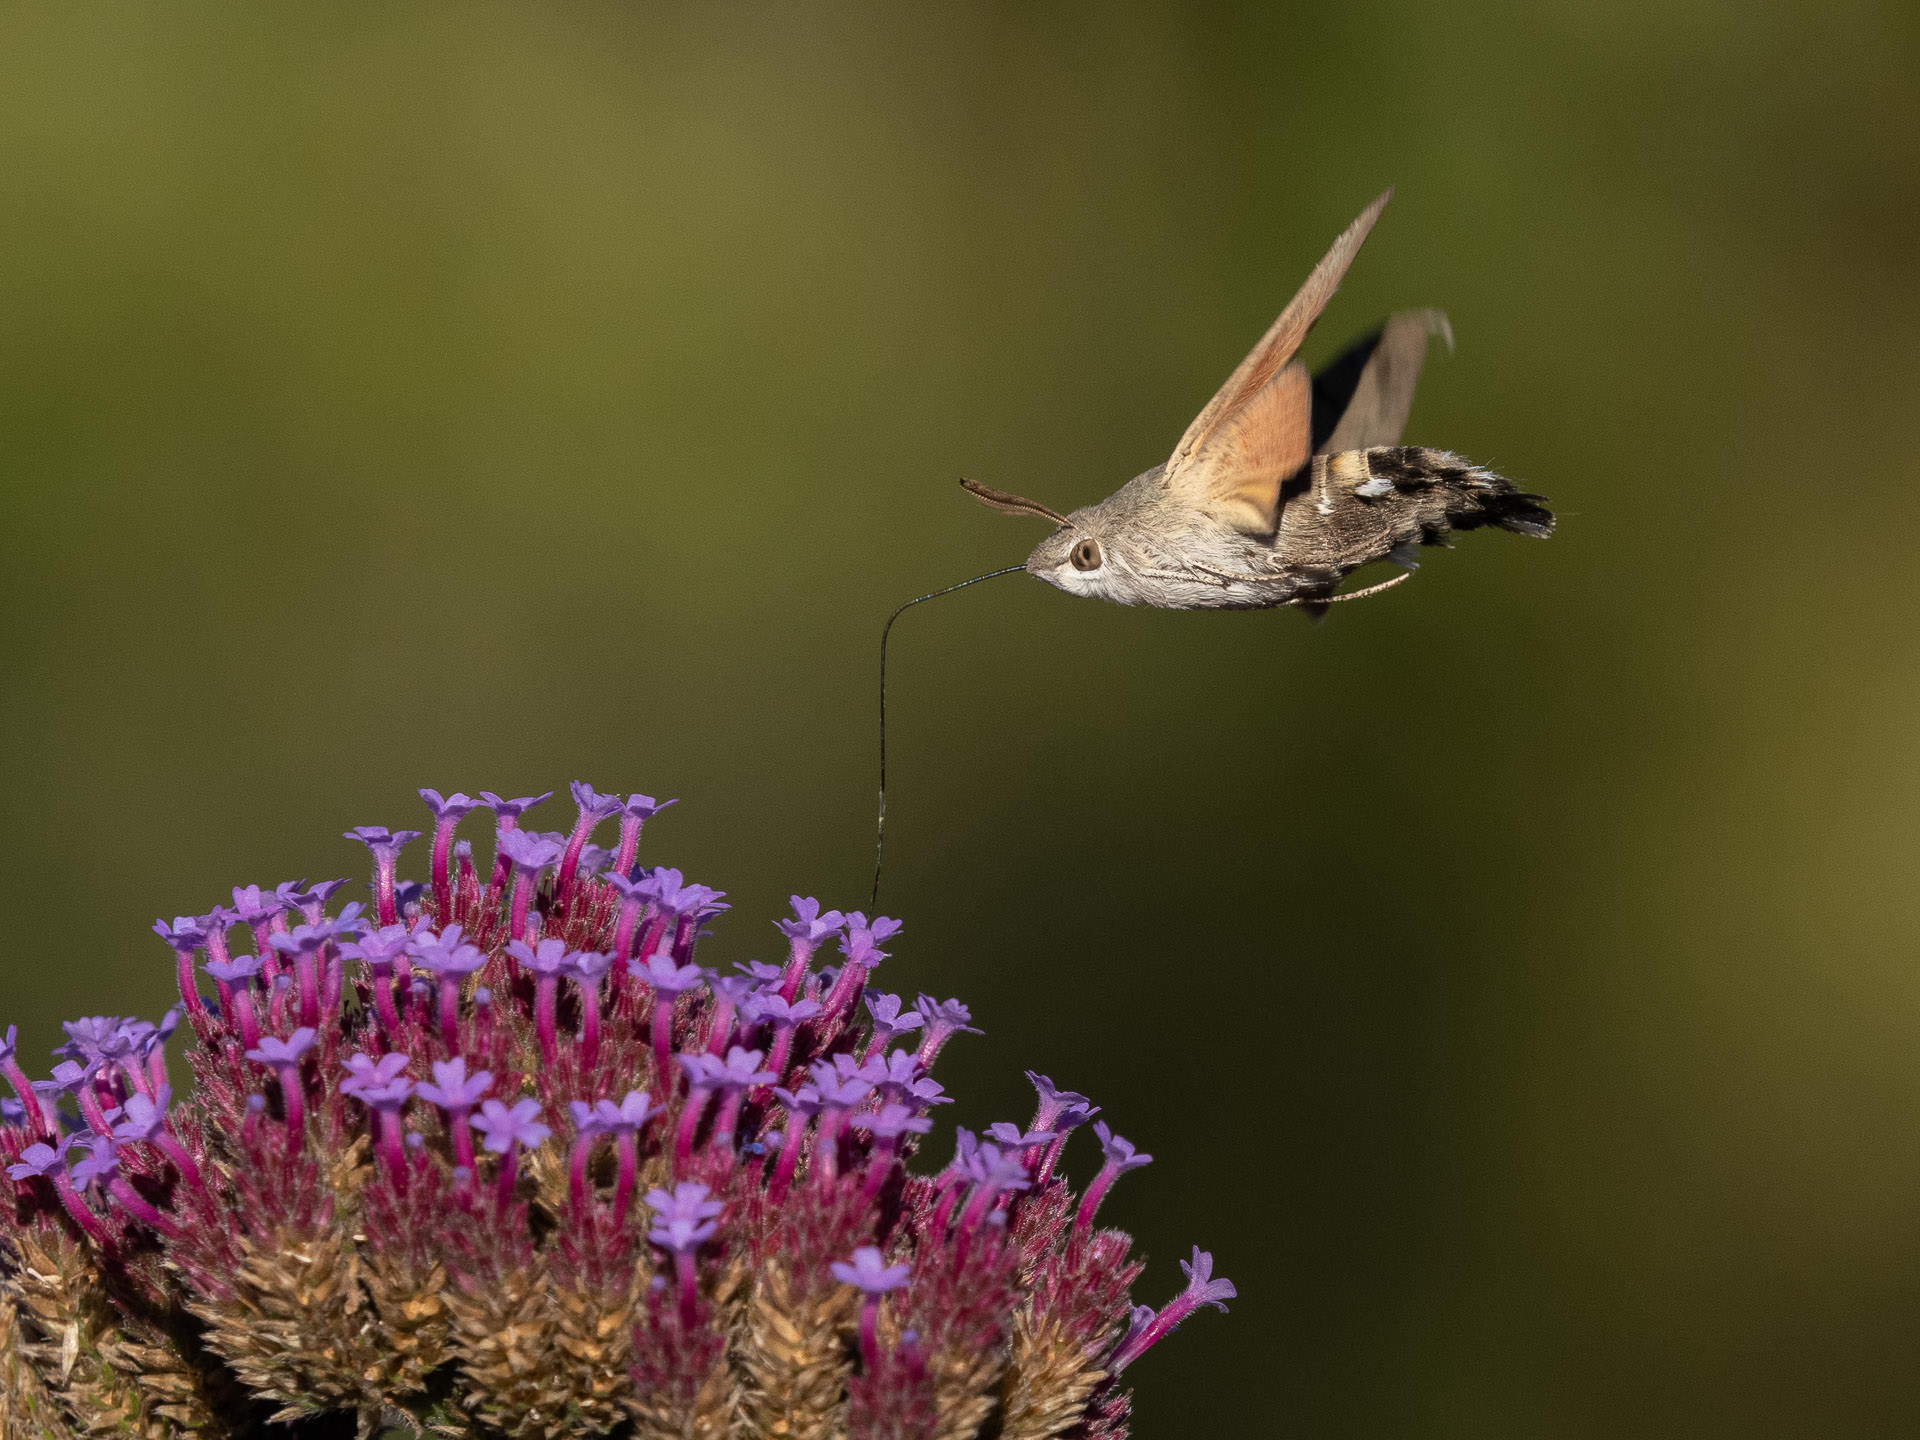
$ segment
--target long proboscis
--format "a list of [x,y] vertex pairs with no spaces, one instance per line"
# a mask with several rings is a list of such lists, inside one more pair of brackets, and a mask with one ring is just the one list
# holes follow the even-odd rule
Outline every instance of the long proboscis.
[[888,639],[893,625],[905,611],[928,600],[950,594],[994,578],[1024,571],[1024,565],[1015,565],[974,577],[909,600],[894,610],[883,626],[880,650],[879,708],[879,781],[875,870],[869,910],[876,913],[884,854],[884,833],[887,793],[886,730],[886,668]]

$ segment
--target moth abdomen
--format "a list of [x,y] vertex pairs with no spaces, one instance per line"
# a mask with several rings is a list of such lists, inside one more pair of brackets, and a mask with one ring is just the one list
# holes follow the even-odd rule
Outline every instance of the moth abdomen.
[[1489,525],[1541,539],[1552,535],[1556,519],[1540,496],[1521,490],[1513,481],[1451,452],[1420,446],[1393,446],[1323,456],[1333,489],[1349,486],[1362,504],[1409,509],[1429,532],[1416,537],[1420,543],[1435,543],[1452,530],[1466,530]]
[[1450,452],[1420,446],[1394,446],[1316,455],[1297,490],[1289,486],[1275,547],[1288,569],[1308,580],[1301,588],[1308,599],[1331,586],[1316,582],[1322,575],[1341,577],[1411,546],[1439,544],[1455,531],[1491,526],[1542,539],[1553,533],[1554,517],[1539,497],[1523,491],[1509,479]]

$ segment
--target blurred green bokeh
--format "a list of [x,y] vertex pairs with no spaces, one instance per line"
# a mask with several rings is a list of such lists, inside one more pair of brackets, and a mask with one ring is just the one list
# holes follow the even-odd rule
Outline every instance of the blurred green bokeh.
[[1071,508],[1157,461],[1338,230],[1387,182],[1400,192],[1313,343],[1322,356],[1396,306],[1447,306],[1460,350],[1430,365],[1409,437],[1487,460],[1552,497],[1564,525],[1550,545],[1473,535],[1400,590],[1311,627],[1294,614],[1137,614],[1009,579],[917,611],[896,632],[889,910],[910,922],[884,980],[968,998],[988,1035],[948,1052],[962,1122],[1025,1117],[1027,1066],[1087,1092],[1159,1163],[1120,1186],[1111,1211],[1154,1255],[1140,1298],[1158,1303],[1196,1239],[1242,1290],[1232,1317],[1199,1319],[1137,1369],[1140,1436],[1814,1437],[1911,1435],[1920,1424],[1920,961],[1910,874],[1920,859],[1914,415],[1920,388],[1920,31],[1911,5],[1146,5],[14,8],[0,15],[0,770],[6,803],[0,889],[12,936],[0,1003],[40,1056],[72,1013],[160,1011],[172,971],[151,919],[209,907],[234,884],[360,871],[347,825],[418,823],[417,785],[529,793],[574,779],[686,798],[650,829],[648,852],[732,893],[709,960],[767,956],[789,890],[861,904],[872,842],[874,641],[899,599],[1020,558],[1041,532],[962,497],[960,473]]

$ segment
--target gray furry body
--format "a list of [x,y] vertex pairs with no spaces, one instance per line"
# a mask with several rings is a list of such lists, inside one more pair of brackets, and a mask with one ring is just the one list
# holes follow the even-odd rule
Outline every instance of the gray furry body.
[[[1414,569],[1413,547],[1442,543],[1452,531],[1488,524],[1536,537],[1550,533],[1554,517],[1506,479],[1446,451],[1397,446],[1316,456],[1304,472],[1283,488],[1278,527],[1271,535],[1248,534],[1170,496],[1162,482],[1164,465],[1143,472],[1105,500],[1067,514],[1064,525],[1036,547],[1026,562],[1026,571],[1066,592],[1124,604],[1176,608],[1250,609],[1325,604],[1342,578],[1369,563],[1388,559]],[[1076,546],[1089,538],[1098,545],[1101,563],[1092,569],[1078,569],[1071,559]]]

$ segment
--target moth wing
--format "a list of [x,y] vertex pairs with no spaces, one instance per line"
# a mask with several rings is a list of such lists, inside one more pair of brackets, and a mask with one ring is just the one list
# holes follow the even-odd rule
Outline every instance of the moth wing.
[[1305,367],[1294,362],[1272,377],[1213,432],[1207,443],[1180,474],[1164,483],[1176,498],[1213,516],[1218,522],[1247,534],[1272,535],[1278,526],[1282,485],[1311,458],[1312,381]]
[[1290,362],[1330,299],[1393,192],[1383,193],[1339,236],[1271,327],[1189,426],[1163,470],[1162,483],[1171,495],[1203,509],[1235,528],[1270,535],[1277,525],[1279,488],[1312,455],[1311,382],[1304,369]]
[[1430,309],[1396,313],[1376,332],[1357,343],[1322,369],[1313,382],[1313,452],[1321,455],[1400,444],[1431,336],[1442,336],[1452,348],[1452,334],[1444,312]]

